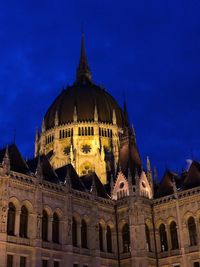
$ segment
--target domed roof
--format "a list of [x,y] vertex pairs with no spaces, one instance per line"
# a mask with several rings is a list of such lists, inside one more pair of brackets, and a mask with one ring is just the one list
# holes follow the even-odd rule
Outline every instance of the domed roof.
[[61,124],[73,122],[75,108],[77,113],[77,121],[94,121],[94,112],[96,107],[98,115],[98,121],[106,123],[113,123],[113,111],[115,112],[116,118],[116,122],[119,127],[123,126],[124,119],[123,112],[115,100],[110,94],[100,87],[96,85],[91,81],[91,77],[90,70],[88,66],[87,59],[84,46],[84,40],[82,35],[81,50],[81,54],[80,61],[79,65],[77,69],[77,76],[76,81],[73,86],[69,86],[64,90],[61,93],[55,100],[50,107],[45,115],[44,121],[45,123],[45,128],[48,129],[55,126],[56,112],[58,116],[58,124],[61,125]]
[[78,83],[63,90],[59,96],[55,100],[48,110],[45,116],[45,128],[48,129],[54,126],[55,118],[57,111],[59,125],[66,123],[73,122],[73,115],[76,106],[77,114],[77,121],[94,121],[94,111],[96,105],[98,116],[98,121],[108,123],[112,123],[113,114],[113,110],[115,111],[117,124],[121,128],[123,124],[123,113],[121,109],[117,103],[114,99],[109,93],[97,86],[91,83],[82,84]]

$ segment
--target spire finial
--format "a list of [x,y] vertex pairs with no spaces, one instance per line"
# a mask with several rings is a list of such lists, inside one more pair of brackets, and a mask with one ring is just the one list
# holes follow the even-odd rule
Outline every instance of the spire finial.
[[36,169],[35,174],[38,178],[43,179],[43,172],[41,162],[40,155],[38,155],[38,160]]
[[126,98],[124,93],[124,111],[123,109],[124,113],[124,124],[125,128],[127,126],[129,126],[128,111],[127,112]]
[[10,171],[10,166],[11,168],[10,163],[9,150],[7,145],[6,147],[5,153],[2,163],[3,168],[5,171],[7,175]]
[[85,82],[85,80],[87,80],[91,81],[91,75],[90,70],[88,64],[86,53],[84,42],[84,34],[82,30],[81,45],[81,49],[79,65],[77,69],[77,79],[75,79],[79,82]]

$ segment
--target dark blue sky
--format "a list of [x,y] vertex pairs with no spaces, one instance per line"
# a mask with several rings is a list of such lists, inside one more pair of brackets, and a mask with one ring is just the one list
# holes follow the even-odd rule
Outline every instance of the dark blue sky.
[[81,26],[84,22],[86,46],[89,62],[95,82],[104,86],[118,101],[122,105],[124,91],[126,95],[130,121],[134,123],[137,138],[137,142],[143,161],[148,154],[153,164],[157,166],[161,176],[166,167],[179,171],[184,167],[186,158],[200,159],[200,68],[200,2],[196,0],[139,0],[116,1],[107,0],[27,1],[2,1],[0,11],[0,142],[1,146],[11,142],[16,128],[16,142],[20,150],[25,157],[30,157],[33,153],[35,129],[37,125],[41,125],[42,118],[50,104],[59,93],[63,85],[70,84],[74,81],[76,67],[78,63],[80,48]]

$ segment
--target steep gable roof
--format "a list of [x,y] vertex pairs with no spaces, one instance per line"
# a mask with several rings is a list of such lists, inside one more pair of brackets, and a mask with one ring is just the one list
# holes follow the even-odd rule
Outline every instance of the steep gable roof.
[[[12,144],[8,146],[8,154],[9,154],[11,170],[14,171],[25,174],[30,174],[30,170],[22,156],[17,147],[15,144]],[[2,163],[6,150],[6,148],[4,148],[0,150],[0,162]]]
[[68,164],[66,165],[56,169],[55,171],[60,181],[64,183],[65,181],[66,176],[68,173],[68,177],[70,180],[72,188],[78,190],[82,191],[86,191],[84,185],[80,179],[74,168],[71,164]]
[[89,191],[91,191],[91,189],[93,181],[94,181],[94,184],[96,188],[97,195],[100,197],[105,198],[109,198],[109,197],[103,185],[98,177],[94,171],[93,173],[82,176],[80,178],[84,185],[87,189]]
[[188,171],[183,183],[183,187],[187,189],[192,188],[198,186],[200,186],[200,163],[196,161],[193,161]]
[[[41,154],[40,159],[41,164],[42,172],[44,179],[50,182],[57,183],[59,182],[58,178],[49,161],[47,157],[48,156],[42,155]],[[38,157],[32,159],[27,161],[27,164],[32,172],[35,173],[37,168],[38,161]]]

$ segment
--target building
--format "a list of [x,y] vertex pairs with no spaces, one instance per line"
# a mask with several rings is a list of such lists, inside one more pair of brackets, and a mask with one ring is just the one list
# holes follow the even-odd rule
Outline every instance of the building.
[[91,77],[84,46],[84,39],[82,35],[81,54],[76,79],[73,85],[64,89],[49,108],[44,117],[41,130],[36,132],[35,145],[35,157],[29,161],[24,160],[15,144],[10,145],[0,150],[0,267],[137,267],[165,267],[169,266],[180,267],[200,267],[200,166],[199,162],[193,162],[188,170],[179,175],[167,170],[159,184],[156,178],[156,173],[152,174],[150,162],[147,157],[147,166],[143,167],[137,147],[134,129],[130,127],[126,105],[122,110],[115,100],[105,89],[94,84]]

